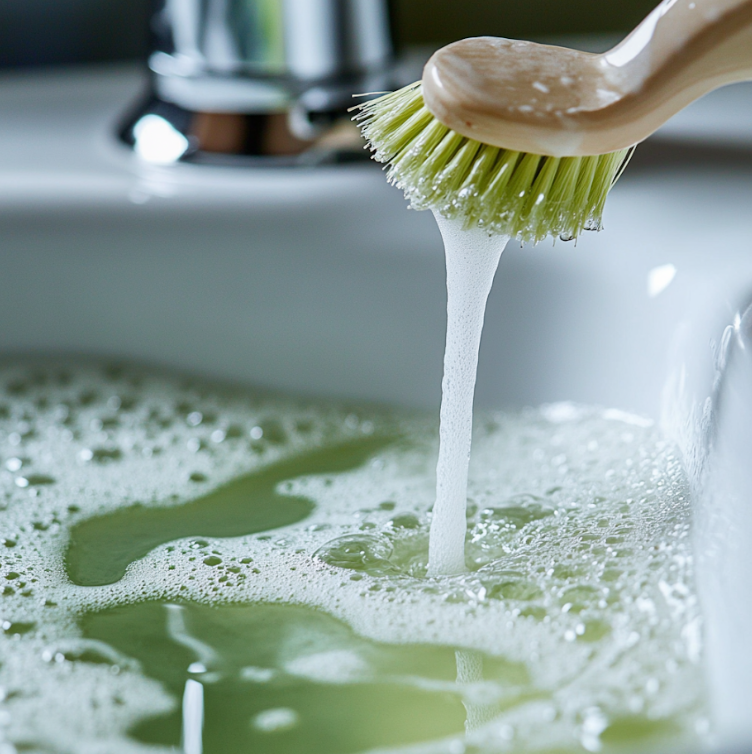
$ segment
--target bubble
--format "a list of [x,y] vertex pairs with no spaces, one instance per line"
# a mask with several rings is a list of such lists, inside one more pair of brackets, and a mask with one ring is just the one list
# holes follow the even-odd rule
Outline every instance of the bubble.
[[564,591],[561,597],[561,602],[568,607],[567,612],[578,614],[588,607],[597,603],[602,595],[601,589],[588,585],[579,585]]
[[[536,497],[524,495],[519,498],[521,504],[509,504],[498,507],[488,508],[481,511],[479,518],[487,522],[492,522],[519,529],[531,523],[553,515],[555,511],[550,507],[538,502]],[[506,501],[509,503],[514,501]]]
[[392,518],[388,523],[395,529],[416,529],[420,527],[420,520],[413,514],[403,514]]
[[389,559],[393,551],[392,543],[385,536],[362,534],[352,534],[343,536],[329,541],[321,547],[314,553],[315,557],[332,566],[375,574],[394,572],[398,570]]
[[481,583],[485,590],[485,598],[492,599],[528,602],[539,599],[544,595],[541,588],[535,583],[528,580],[522,573],[504,570],[489,574],[483,573]]

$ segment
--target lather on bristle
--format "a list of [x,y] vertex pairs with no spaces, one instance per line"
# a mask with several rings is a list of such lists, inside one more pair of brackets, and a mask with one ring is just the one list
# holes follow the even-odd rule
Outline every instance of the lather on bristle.
[[549,235],[567,240],[575,239],[583,230],[599,230],[607,194],[629,161],[634,148],[594,156],[574,157],[552,157],[508,150],[472,140],[456,133],[436,119],[424,104],[421,81],[357,106],[355,118],[369,143],[375,160],[388,164],[388,181],[402,188],[414,209],[433,209],[445,217],[462,219],[466,228],[482,227],[492,234],[502,234],[536,243]]

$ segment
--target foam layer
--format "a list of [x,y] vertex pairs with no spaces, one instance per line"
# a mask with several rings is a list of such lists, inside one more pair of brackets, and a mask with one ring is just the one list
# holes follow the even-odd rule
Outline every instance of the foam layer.
[[[516,688],[490,688],[472,681],[473,654],[457,657],[478,696],[467,741],[483,751],[600,750],[628,723],[672,735],[672,742],[693,740],[706,729],[700,679],[700,623],[693,587],[686,488],[679,462],[654,429],[637,416],[561,404],[511,415],[494,413],[477,419],[468,493],[468,574],[426,579],[430,510],[434,501],[436,436],[430,419],[338,405],[321,405],[231,391],[169,375],[95,365],[40,362],[0,368],[0,593],[0,740],[34,749],[78,753],[147,751],[123,735],[126,729],[148,716],[181,704],[126,657],[102,643],[82,639],[76,620],[84,612],[151,599],[213,603],[290,602],[322,609],[378,642],[448,645],[497,657],[525,668]],[[129,565],[122,580],[101,586],[75,586],[65,575],[69,531],[83,520],[136,505],[170,507],[210,494],[237,477],[331,445],[381,436],[398,438],[353,470],[292,477],[276,485],[276,494],[312,501],[311,515],[285,528],[228,538],[194,536],[161,544]],[[357,681],[358,663],[293,659],[290,666],[310,675],[341,667],[347,682]],[[506,694],[505,711],[489,720],[482,714],[487,695]],[[458,739],[445,739],[413,750],[455,752]]]

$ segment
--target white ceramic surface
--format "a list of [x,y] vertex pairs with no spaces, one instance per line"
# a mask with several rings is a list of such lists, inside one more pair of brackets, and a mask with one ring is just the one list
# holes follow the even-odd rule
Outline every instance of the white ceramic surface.
[[[370,164],[306,170],[253,170],[184,165],[157,167],[142,163],[112,136],[118,120],[144,84],[134,69],[113,68],[46,74],[6,75],[0,84],[0,322],[0,350],[78,350],[134,357],[290,389],[424,405],[438,402],[444,322],[443,264],[439,235],[429,214],[406,211],[399,192],[386,186],[378,169]],[[690,174],[678,167],[670,172],[626,177],[612,194],[604,233],[586,236],[577,244],[506,250],[490,303],[480,369],[478,400],[482,405],[516,405],[562,398],[620,405],[656,415],[668,347],[677,316],[717,283],[727,293],[727,276],[734,283],[748,274],[746,218],[749,182],[745,174]],[[679,272],[662,295],[650,299],[646,281],[650,269],[672,262]]]
[[[0,351],[77,351],[135,358],[278,388],[424,406],[437,405],[440,389],[445,297],[440,237],[429,213],[407,212],[399,192],[388,187],[373,164],[309,169],[244,169],[184,165],[157,167],[142,163],[113,137],[117,121],[144,84],[139,73],[127,67],[43,74],[6,74],[0,78]],[[478,404],[514,406],[566,399],[603,404],[658,416],[668,374],[667,424],[697,469],[732,468],[724,494],[711,494],[698,482],[698,520],[726,506],[698,535],[711,674],[720,717],[730,732],[752,740],[744,714],[752,702],[752,650],[747,644],[752,567],[745,556],[718,558],[717,552],[743,553],[752,529],[746,510],[752,486],[745,424],[727,417],[747,416],[752,400],[745,370],[737,369],[720,389],[719,343],[752,288],[751,222],[752,169],[679,166],[627,173],[610,198],[602,234],[586,234],[579,243],[521,249],[512,244],[504,253],[489,304],[480,362]],[[708,97],[667,127],[665,138],[742,145],[752,145],[747,86]],[[706,410],[725,388],[731,390],[737,409]]]

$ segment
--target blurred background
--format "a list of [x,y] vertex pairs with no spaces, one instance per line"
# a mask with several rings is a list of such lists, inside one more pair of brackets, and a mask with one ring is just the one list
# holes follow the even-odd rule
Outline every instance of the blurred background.
[[[40,66],[141,59],[146,55],[151,0],[0,0],[0,67]],[[438,45],[463,37],[482,34],[534,39],[560,35],[574,35],[595,33],[618,34],[630,29],[651,10],[658,0],[621,0],[617,3],[598,0],[394,0],[397,38],[400,45]]]

